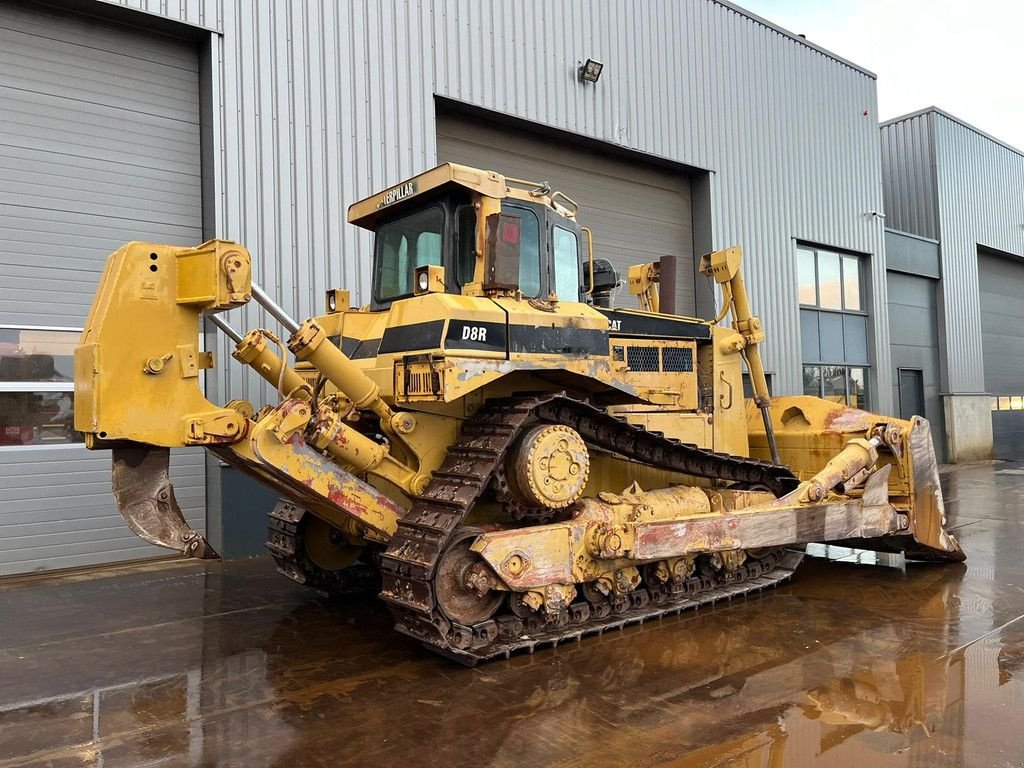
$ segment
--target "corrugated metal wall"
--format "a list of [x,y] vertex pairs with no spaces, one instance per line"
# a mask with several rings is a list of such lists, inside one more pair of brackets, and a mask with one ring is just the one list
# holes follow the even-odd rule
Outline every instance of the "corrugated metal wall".
[[[202,236],[198,55],[194,44],[27,3],[0,3],[0,325],[82,328],[107,256],[128,239],[195,240]],[[78,443],[0,447],[0,575],[126,560],[167,554],[134,536],[121,519],[111,493],[111,457],[108,451],[91,452]],[[204,452],[200,449],[174,451],[172,475],[182,510],[193,527],[205,529]],[[5,381],[7,388],[32,392],[33,384]],[[42,390],[54,381],[35,384]]]
[[943,290],[949,385],[950,392],[985,392],[982,346],[979,342],[982,332],[978,274],[978,245],[1024,258],[1024,156],[944,114],[936,112],[934,118],[937,194],[940,215],[938,236],[943,262]]
[[225,0],[162,0],[100,0],[103,2],[167,18],[210,30],[219,31],[223,30],[223,8]]
[[[882,208],[874,78],[721,3],[708,0],[562,3],[455,0],[379,2],[181,0],[175,3],[126,0],[121,4],[221,30],[214,51],[216,233],[246,242],[258,260],[257,277],[299,316],[319,308],[326,286],[349,286],[359,301],[367,295],[369,238],[343,223],[347,204],[435,163],[434,98],[435,94],[682,163],[712,170],[713,246],[742,243],[747,248],[749,281],[770,337],[766,354],[778,391],[798,391],[800,356],[794,237],[871,255],[877,407],[892,407],[881,221],[869,214]],[[577,62],[591,56],[607,65],[598,85],[583,85],[575,77]],[[224,379],[233,395],[260,398],[254,382],[243,384],[234,371]]]
[[946,365],[944,390],[952,394],[985,392],[978,272],[978,246],[1024,258],[1024,154],[937,109],[931,108],[884,124],[881,128],[887,222],[891,227],[939,240],[942,258],[942,291]]
[[934,239],[938,238],[938,231],[931,113],[921,113],[881,125],[881,150],[886,227]]

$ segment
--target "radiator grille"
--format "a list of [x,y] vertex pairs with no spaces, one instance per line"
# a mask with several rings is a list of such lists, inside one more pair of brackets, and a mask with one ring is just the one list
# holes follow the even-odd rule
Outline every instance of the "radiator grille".
[[659,347],[641,346],[632,346],[627,348],[627,365],[630,370],[636,372],[657,372],[660,370],[659,359]]
[[693,349],[688,347],[678,348],[667,347],[663,349],[663,370],[666,372],[693,372]]

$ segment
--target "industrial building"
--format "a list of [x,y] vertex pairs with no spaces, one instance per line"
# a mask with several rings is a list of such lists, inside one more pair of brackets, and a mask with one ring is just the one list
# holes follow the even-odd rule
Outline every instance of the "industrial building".
[[948,454],[951,461],[1024,457],[1024,224],[1024,153],[935,107],[882,123],[882,164],[887,221],[886,250],[894,385],[907,403],[923,402],[930,421],[943,420]]
[[[875,75],[725,1],[642,3],[360,2],[311,5],[286,2],[78,0],[72,3],[9,2],[0,7],[0,412],[0,575],[155,556],[124,525],[110,497],[110,453],[85,451],[70,426],[73,350],[107,255],[128,239],[191,244],[214,236],[245,242],[255,257],[255,278],[294,316],[318,312],[327,288],[351,288],[355,304],[368,301],[370,238],[344,221],[348,204],[443,161],[454,161],[550,183],[581,203],[580,220],[594,230],[595,251],[619,268],[673,254],[678,260],[677,311],[706,317],[715,314],[715,293],[696,269],[695,255],[741,243],[753,301],[768,331],[766,361],[775,393],[814,393],[889,414],[923,409],[952,460],[990,455],[993,426],[998,452],[1021,438],[1020,392],[1013,388],[1015,356],[995,352],[999,334],[1019,333],[1005,305],[978,298],[1023,281],[1005,255],[1024,256],[1024,166],[1018,153],[935,110],[884,125],[879,139]],[[189,522],[227,555],[258,549],[267,499],[235,472],[195,450],[177,452],[173,466],[176,492]],[[236,367],[220,364],[205,381],[211,399],[262,401],[266,390]],[[271,321],[252,305],[231,318],[236,327],[267,325]],[[222,363],[230,347],[211,327],[205,340]],[[603,63],[598,78],[581,77],[588,61]],[[249,502],[222,503],[226,488]],[[993,173],[967,172],[984,161]]]

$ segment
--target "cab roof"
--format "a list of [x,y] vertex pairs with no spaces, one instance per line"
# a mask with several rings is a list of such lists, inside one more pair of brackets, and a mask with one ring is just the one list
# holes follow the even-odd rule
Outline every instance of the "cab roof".
[[578,205],[562,193],[551,191],[549,185],[510,178],[495,172],[452,163],[445,163],[350,205],[348,212],[348,222],[375,232],[380,218],[395,209],[405,208],[409,203],[430,193],[435,193],[450,187],[461,187],[498,200],[510,197],[542,203],[551,207],[563,216],[574,218]]

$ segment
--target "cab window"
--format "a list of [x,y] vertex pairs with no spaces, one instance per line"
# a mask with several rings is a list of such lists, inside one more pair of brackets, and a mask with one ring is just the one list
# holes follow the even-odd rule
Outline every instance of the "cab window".
[[553,229],[554,275],[554,292],[561,301],[579,302],[580,284],[580,265],[577,235],[572,231],[556,225]]
[[540,222],[535,212],[529,207],[502,202],[502,212],[521,216],[520,249],[520,279],[519,284],[521,293],[527,297],[537,297],[541,291]]
[[413,294],[414,271],[417,267],[442,264],[442,252],[444,217],[444,209],[438,205],[421,210],[382,225],[376,234],[377,250],[376,298],[380,303]]

